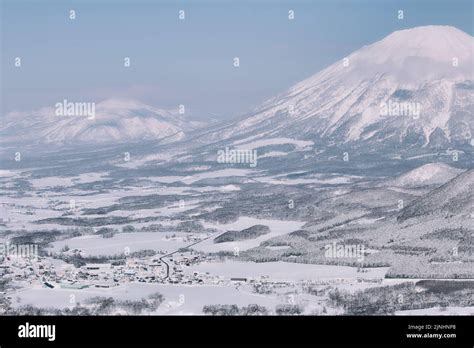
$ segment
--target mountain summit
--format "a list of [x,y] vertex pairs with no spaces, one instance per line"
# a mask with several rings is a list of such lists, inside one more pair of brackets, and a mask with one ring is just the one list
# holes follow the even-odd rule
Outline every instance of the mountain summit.
[[388,74],[399,83],[409,82],[418,83],[424,80],[429,80],[445,78],[451,80],[462,79],[473,79],[473,38],[459,29],[449,26],[423,26],[394,32],[380,41],[356,51],[348,57],[352,71],[371,74],[378,73]]
[[453,27],[445,26],[426,26],[394,32],[376,43],[363,47],[320,72],[295,85],[285,92],[265,102],[253,111],[251,115],[218,130],[213,139],[238,138],[240,142],[246,138],[271,137],[289,137],[307,140],[322,140],[326,144],[337,144],[351,142],[383,143],[393,147],[408,146],[424,146],[447,147],[452,143],[470,145],[474,128],[474,78],[473,37]]

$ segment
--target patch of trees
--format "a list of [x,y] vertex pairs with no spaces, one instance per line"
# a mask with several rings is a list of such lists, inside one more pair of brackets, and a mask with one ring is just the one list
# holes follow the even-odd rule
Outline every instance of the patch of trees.
[[10,241],[11,244],[15,244],[19,245],[26,244],[37,244],[40,246],[45,246],[50,243],[55,241],[62,233],[57,230],[52,230],[50,231],[33,231],[26,234],[21,235],[12,237]]
[[111,297],[94,297],[86,300],[84,304],[77,304],[73,307],[59,309],[55,308],[44,308],[27,305],[16,308],[10,308],[3,314],[12,315],[74,315],[72,316],[83,315],[89,316],[98,315],[103,315],[120,314],[120,312],[125,312],[126,314],[137,315],[148,313],[155,312],[164,300],[164,296],[159,293],[153,293],[147,297],[139,300],[117,300]]
[[135,232],[135,227],[131,225],[126,225],[128,226],[124,226],[122,229],[122,232],[127,233]]
[[294,304],[283,304],[276,306],[276,307],[275,311],[277,315],[298,315],[303,313],[303,310],[301,306]]
[[327,287],[321,288],[321,286],[320,285],[306,284],[302,287],[303,292],[310,294],[314,296],[323,296],[328,290],[328,288]]
[[209,315],[216,315],[227,316],[234,315],[232,316],[242,315],[246,316],[261,315],[268,315],[269,312],[267,308],[256,304],[249,304],[248,306],[240,307],[240,309],[237,305],[221,304],[217,304],[213,305],[205,305],[203,308],[203,313]]
[[178,231],[187,232],[195,232],[204,230],[204,226],[198,221],[193,220],[189,220],[187,221],[183,221],[178,224],[176,228]]
[[395,245],[390,247],[391,250],[398,254],[409,255],[430,255],[436,252],[436,248],[431,248],[419,246],[401,245]]
[[[366,289],[352,294],[348,292],[336,289],[329,292],[329,297],[332,304],[336,306],[344,308],[345,314],[352,315],[385,315],[392,314],[397,311],[406,310],[422,309],[426,308],[455,306],[464,307],[474,305],[474,289],[456,285],[438,284],[439,287],[437,291],[420,291],[415,284],[410,282],[390,286],[378,287]],[[449,286],[449,291],[445,290]]]
[[385,277],[388,278],[414,278],[421,279],[419,278],[436,279],[470,279],[474,278],[474,270],[470,262],[458,263],[428,264],[425,260],[415,257],[407,257],[402,259],[396,260],[396,264],[390,268]]
[[126,258],[130,257],[133,258],[140,258],[153,256],[157,254],[157,252],[153,250],[144,249],[146,250],[142,250],[130,253],[128,256],[124,254],[109,255],[87,256],[83,256],[79,254],[68,255],[62,254],[57,255],[56,258],[60,259],[68,263],[72,264],[76,267],[81,267],[89,263],[93,264],[96,263],[106,263],[110,262],[113,264],[124,264]]
[[439,280],[421,280],[416,283],[416,285],[425,289],[429,293],[443,293],[447,294],[452,292],[465,290],[469,289],[474,292],[474,281],[461,281]]
[[294,237],[298,237],[306,239],[309,239],[310,235],[311,237],[311,232],[306,230],[298,230],[293,232],[292,231],[289,235]]
[[174,195],[166,195],[150,194],[152,195],[140,196],[133,196],[123,197],[119,199],[119,203],[111,205],[106,207],[85,209],[83,211],[85,215],[106,214],[118,210],[126,211],[148,209],[161,208],[175,203],[181,199],[187,198],[186,196]]
[[90,218],[68,217],[59,217],[42,219],[34,222],[40,224],[54,224],[72,226],[84,226],[89,227],[111,225],[121,225],[135,221],[127,217],[121,216],[111,216],[107,217]]
[[228,231],[220,235],[214,239],[214,243],[219,243],[244,240],[253,239],[266,234],[270,232],[270,227],[263,225],[256,225],[240,231]]
[[0,291],[3,292],[7,290],[9,288],[11,280],[6,278],[0,278]]
[[102,228],[101,228],[95,233],[99,235],[100,235],[104,238],[110,238],[114,237],[115,233],[119,231],[117,230],[112,228],[106,227]]
[[272,287],[270,283],[263,282],[261,283],[253,283],[252,285],[252,291],[258,294],[269,294],[273,292],[272,289]]
[[425,239],[451,240],[455,241],[460,240],[471,239],[473,231],[467,229],[462,227],[458,228],[447,228],[437,229],[433,232],[426,234],[421,237],[422,240]]
[[228,224],[237,221],[240,215],[241,216],[239,212],[224,208],[219,208],[211,212],[207,212],[202,214],[198,217],[198,219],[202,219],[206,221],[213,222],[217,222],[221,224]]

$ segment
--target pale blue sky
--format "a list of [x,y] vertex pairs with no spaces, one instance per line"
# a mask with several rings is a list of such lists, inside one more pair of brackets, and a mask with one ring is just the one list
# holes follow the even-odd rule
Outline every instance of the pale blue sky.
[[[59,100],[96,101],[111,97],[133,97],[159,107],[173,108],[180,104],[203,114],[212,113],[225,117],[237,115],[309,76],[364,45],[372,43],[399,29],[432,24],[453,25],[473,36],[473,6],[471,0],[418,0],[290,1],[199,1],[100,1],[42,1],[0,0],[2,4],[2,79],[4,111],[23,110],[52,105]],[[127,56],[131,57],[132,68],[123,68],[123,59]],[[186,10],[186,21],[180,21],[177,14],[180,9]],[[22,57],[22,66],[19,70],[13,64],[16,56]],[[77,18],[72,22],[68,17],[70,8],[76,10]],[[240,58],[241,68],[233,68],[233,59],[236,55]],[[405,18],[402,22],[397,19],[398,9],[404,10]],[[295,10],[295,20],[288,20],[289,9]]]

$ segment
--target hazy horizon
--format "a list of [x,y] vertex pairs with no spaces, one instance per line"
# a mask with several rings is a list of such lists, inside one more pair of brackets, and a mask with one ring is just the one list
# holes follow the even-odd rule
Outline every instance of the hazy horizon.
[[[132,98],[160,108],[172,109],[182,104],[203,118],[213,114],[216,118],[226,119],[243,114],[266,99],[282,92],[292,85],[314,74],[361,47],[382,39],[393,31],[425,25],[451,25],[472,35],[473,27],[471,17],[472,5],[468,0],[451,3],[432,1],[426,8],[426,1],[410,2],[402,1],[350,3],[346,1],[250,2],[239,3],[206,1],[177,4],[165,1],[155,3],[141,1],[132,5],[127,2],[48,2],[2,1],[2,77],[3,112],[24,111],[52,105],[62,99],[96,101],[112,98]],[[123,57],[130,57],[131,67],[123,68]],[[13,65],[15,57],[21,57],[22,65],[20,69]],[[237,69],[233,66],[233,57],[239,57],[241,66]],[[70,9],[76,10],[76,17],[73,21],[68,18]],[[398,9],[404,10],[404,20],[397,20]],[[185,21],[178,18],[180,9],[185,10]],[[294,20],[288,20],[288,10],[294,10]]]

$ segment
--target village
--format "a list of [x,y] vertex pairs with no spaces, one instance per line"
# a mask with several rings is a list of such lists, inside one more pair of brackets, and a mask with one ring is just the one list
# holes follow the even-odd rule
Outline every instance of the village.
[[[26,286],[40,284],[46,288],[82,289],[87,288],[111,288],[126,283],[134,282],[147,283],[176,284],[186,285],[207,284],[219,285],[225,281],[222,277],[213,277],[209,273],[185,272],[185,268],[204,262],[212,261],[212,257],[200,254],[194,255],[188,251],[165,258],[158,255],[147,257],[127,257],[123,263],[118,264],[113,262],[101,263],[89,263],[78,268],[57,258],[39,256],[28,258],[11,255],[0,258],[0,276],[4,279],[9,279],[17,283],[21,283]],[[71,253],[80,253],[80,250],[74,249]]]
[[[251,277],[226,277],[193,270],[192,266],[202,263],[219,262],[216,256],[202,254],[186,251],[181,253],[169,254],[161,256],[157,255],[146,257],[127,257],[124,263],[117,264],[113,262],[103,263],[89,263],[80,267],[76,267],[57,258],[38,256],[31,258],[16,256],[0,257],[0,276],[4,279],[9,279],[21,288],[28,288],[34,286],[53,289],[55,288],[79,290],[89,288],[111,288],[129,283],[147,283],[181,285],[232,285],[239,286],[245,283],[250,284],[256,293],[270,293],[277,288],[297,285],[295,282],[283,279],[271,279],[267,276]],[[304,288],[316,286],[357,283],[380,283],[383,279],[357,279],[331,278],[329,279],[309,280],[297,282]],[[70,253],[80,253],[79,249],[72,249]]]

